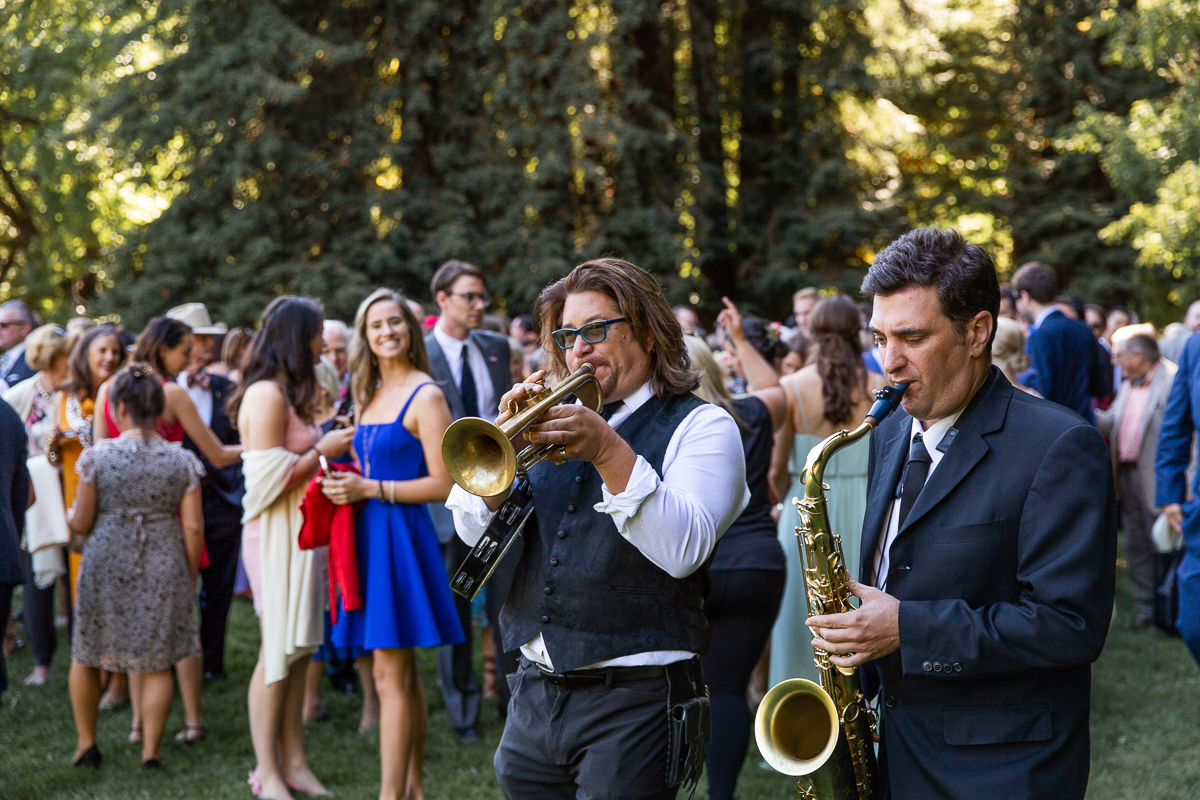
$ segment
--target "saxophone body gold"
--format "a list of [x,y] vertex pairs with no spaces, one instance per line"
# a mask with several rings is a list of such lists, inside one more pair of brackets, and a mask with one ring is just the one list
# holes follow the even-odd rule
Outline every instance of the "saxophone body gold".
[[[824,651],[814,650],[820,685],[804,679],[788,679],[773,687],[764,698],[756,714],[755,733],[760,752],[774,769],[794,777],[801,797],[810,800],[873,800],[879,796],[879,772],[872,739],[876,720],[863,695],[857,669],[836,667]],[[876,391],[876,401],[862,424],[852,431],[840,430],[811,449],[801,475],[805,497],[793,498],[801,523],[795,528],[806,586],[808,616],[841,613],[852,610],[840,536],[831,530],[823,481],[825,467],[836,452],[869,434],[880,422],[898,408],[907,383]]]

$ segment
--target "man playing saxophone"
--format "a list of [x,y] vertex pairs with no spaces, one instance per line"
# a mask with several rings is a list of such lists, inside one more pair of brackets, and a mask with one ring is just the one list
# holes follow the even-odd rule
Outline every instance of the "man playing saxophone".
[[[681,329],[655,278],[631,263],[609,258],[584,263],[544,290],[538,302],[543,346],[549,354],[552,377],[560,378],[592,363],[606,405],[602,415],[580,404],[552,406],[526,437],[533,443],[554,445],[566,463],[541,462],[527,471],[535,508],[523,531],[523,546],[500,621],[504,650],[521,652],[507,724],[494,760],[497,776],[507,798],[673,798],[679,785],[697,778],[705,760],[706,698],[698,655],[707,650],[709,634],[703,607],[705,576],[703,566],[749,499],[740,434],[732,417],[720,407],[702,402],[690,392],[699,383],[684,348]],[[482,499],[455,487],[448,498],[459,536],[473,547],[508,494]],[[502,398],[501,409],[539,387],[520,383]]]
[[991,257],[953,231],[925,228],[907,233],[879,254],[863,282],[862,293],[873,296],[872,330],[881,349],[885,373],[893,383],[909,383],[899,410],[873,431],[859,583],[850,582],[861,607],[846,613],[809,617],[816,645],[838,666],[862,666],[868,694],[879,694],[881,797],[895,800],[1014,798],[1057,800],[1085,797],[1089,765],[1090,664],[1100,655],[1111,616],[1115,581],[1116,507],[1106,447],[1098,432],[1075,413],[1015,389],[989,361],[1001,293]]

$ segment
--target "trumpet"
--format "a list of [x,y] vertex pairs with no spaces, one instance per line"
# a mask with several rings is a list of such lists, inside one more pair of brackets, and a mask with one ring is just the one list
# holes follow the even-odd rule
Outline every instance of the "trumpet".
[[574,398],[593,411],[600,412],[603,404],[602,393],[592,364],[585,363],[565,380],[551,389],[538,392],[524,409],[518,409],[516,401],[511,401],[508,410],[514,415],[500,425],[475,417],[460,418],[447,428],[442,441],[442,458],[452,479],[467,492],[482,497],[492,497],[507,491],[517,477],[545,458],[550,457],[561,463],[560,448],[550,444],[528,445],[518,452],[514,443],[528,427],[535,423],[552,407]]
[[[875,729],[875,717],[865,701],[857,669],[833,666],[827,653],[819,650],[814,654],[821,685],[800,678],[781,681],[766,694],[757,711],[755,729],[757,744],[766,761],[778,771],[794,777],[800,797],[809,800],[872,800],[879,795],[879,772],[871,736]],[[830,458],[839,450],[863,438],[898,407],[908,383],[877,390],[876,399],[864,421],[852,431],[840,430],[811,449],[801,474],[806,496],[793,499],[801,522],[795,529],[803,567],[809,615],[841,613],[852,609],[840,537],[830,526],[822,477]]]

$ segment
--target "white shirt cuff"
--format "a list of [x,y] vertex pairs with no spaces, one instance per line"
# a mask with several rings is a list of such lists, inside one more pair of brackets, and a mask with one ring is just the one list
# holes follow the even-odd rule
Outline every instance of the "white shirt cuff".
[[624,536],[629,519],[637,515],[644,501],[656,492],[660,483],[660,477],[642,456],[638,455],[624,491],[618,494],[613,494],[606,485],[602,486],[603,500],[593,506],[595,511],[608,514],[612,517],[618,531]]

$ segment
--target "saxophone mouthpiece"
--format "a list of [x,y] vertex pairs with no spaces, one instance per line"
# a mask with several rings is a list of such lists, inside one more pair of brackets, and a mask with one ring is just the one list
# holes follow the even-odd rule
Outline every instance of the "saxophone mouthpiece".
[[874,424],[877,425],[900,407],[902,397],[909,385],[907,382],[893,386],[885,387],[875,392],[876,401],[872,406],[867,416],[874,419]]

